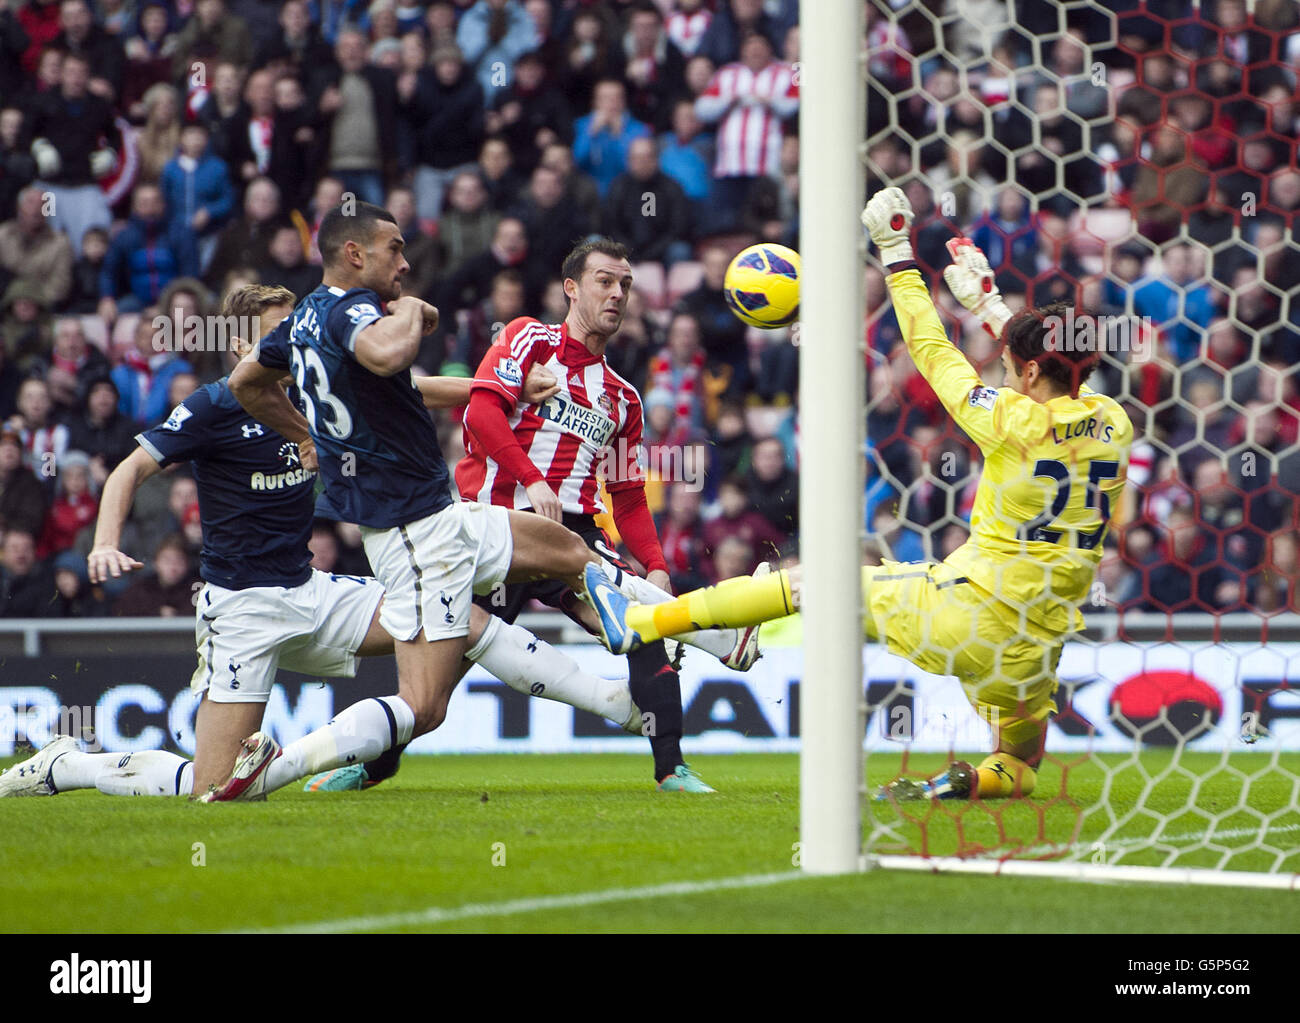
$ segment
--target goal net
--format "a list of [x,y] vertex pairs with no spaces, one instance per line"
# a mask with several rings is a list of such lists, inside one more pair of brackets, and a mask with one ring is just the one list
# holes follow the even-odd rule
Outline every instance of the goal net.
[[[868,195],[889,184],[904,188],[915,211],[913,245],[948,332],[991,388],[1004,383],[999,347],[950,296],[942,280],[948,238],[965,235],[983,248],[1011,309],[1068,302],[1065,343],[1094,344],[1101,360],[1087,384],[1119,401],[1135,429],[1126,489],[1103,540],[1100,567],[1083,607],[1086,627],[1066,641],[1055,672],[1059,685],[1036,790],[1029,799],[906,802],[873,798],[889,781],[930,776],[954,758],[977,764],[992,748],[994,722],[975,712],[958,685],[876,645],[866,655],[864,851],[880,865],[1296,887],[1300,876],[1300,627],[1297,556],[1300,491],[1300,177],[1295,154],[1300,115],[1300,3],[1000,0],[870,0],[866,5],[866,134],[862,151]],[[953,423],[911,361],[873,249],[866,264],[866,561],[940,561],[968,539],[973,496],[984,466],[979,449]],[[952,621],[925,625],[916,652],[950,657],[984,641],[974,616],[965,639],[954,641]],[[1043,478],[1046,505],[1062,492]]]

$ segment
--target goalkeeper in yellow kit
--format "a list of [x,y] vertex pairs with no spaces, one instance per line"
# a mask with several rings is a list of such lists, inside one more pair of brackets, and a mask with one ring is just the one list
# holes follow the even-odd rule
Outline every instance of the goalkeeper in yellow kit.
[[[1115,400],[1081,386],[1098,359],[1095,347],[1065,336],[1068,308],[1062,304],[1012,315],[1000,296],[985,256],[966,239],[954,239],[948,246],[956,261],[943,274],[954,295],[1001,342],[1006,385],[990,389],[947,337],[911,252],[911,207],[901,189],[888,188],[873,196],[861,218],[879,252],[897,317],[910,354],[954,420],[982,450],[985,462],[971,518],[971,538],[941,563],[900,564],[892,561],[862,569],[865,633],[930,673],[956,675],[971,701],[996,726],[997,750],[977,767],[959,762],[925,783],[901,778],[885,791],[894,798],[987,798],[1030,794],[1041,761],[1063,639],[1084,624],[1077,606],[1085,600],[1102,554],[1102,539],[1125,482],[1133,428]],[[652,606],[629,602],[598,577],[587,580],[609,647],[618,652],[677,633],[707,627],[743,627],[794,613],[800,603],[798,569],[757,579],[735,579]]]

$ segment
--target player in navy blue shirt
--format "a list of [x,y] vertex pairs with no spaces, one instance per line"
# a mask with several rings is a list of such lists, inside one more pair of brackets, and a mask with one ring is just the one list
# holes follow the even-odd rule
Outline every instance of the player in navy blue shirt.
[[[80,788],[97,788],[109,794],[172,795],[200,791],[230,775],[242,738],[259,725],[278,667],[324,676],[352,675],[357,656],[392,654],[394,641],[378,621],[383,589],[374,579],[329,574],[311,569],[308,546],[316,474],[302,461],[300,448],[249,416],[234,400],[224,381],[202,388],[175,408],[166,422],[137,436],[139,447],[113,472],[106,484],[89,565],[91,580],[97,583],[144,566],[120,550],[122,529],[134,495],[142,482],[172,464],[189,460],[197,478],[204,537],[201,568],[206,584],[197,594],[196,636],[199,660],[191,685],[204,694],[196,722],[195,764],[161,749],[127,754],[82,752],[73,737],[60,737],[0,778],[0,795],[49,795]],[[569,703],[635,731],[641,718],[623,681],[597,678],[523,628],[507,626],[475,607],[470,657],[517,691]],[[287,289],[250,286],[228,296],[225,316],[272,325],[291,313],[293,296]],[[469,380],[422,377],[416,383],[425,406],[449,409],[469,402]],[[554,394],[554,377],[543,370],[526,383],[536,401]],[[235,337],[235,349],[250,347]]]
[[[295,442],[314,441],[329,506],[360,525],[368,561],[387,592],[379,620],[394,639],[399,679],[398,695],[354,704],[324,727],[283,749],[265,733],[251,734],[230,778],[214,799],[255,798],[300,777],[356,762],[364,763],[441,725],[467,649],[473,592],[490,592],[502,583],[557,577],[585,596],[584,569],[603,562],[579,535],[543,515],[451,499],[447,471],[432,422],[423,407],[411,371],[423,337],[437,328],[438,310],[418,298],[401,294],[402,278],[410,269],[403,255],[404,240],[393,215],[376,206],[351,200],[324,216],[317,238],[323,261],[323,285],[300,305],[292,321],[265,339],[231,374],[230,388],[248,413]],[[628,292],[621,278],[610,286],[599,316],[616,324],[626,308]],[[303,397],[303,414],[293,407],[278,382],[290,369]]]

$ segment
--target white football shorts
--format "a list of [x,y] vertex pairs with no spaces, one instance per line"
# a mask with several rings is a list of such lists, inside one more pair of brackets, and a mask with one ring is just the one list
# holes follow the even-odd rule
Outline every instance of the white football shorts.
[[356,674],[356,653],[365,637],[385,590],[374,578],[330,574],[313,569],[310,579],[298,587],[253,587],[235,591],[207,583],[200,592],[196,614],[196,642],[199,661],[190,686],[215,702],[267,702],[278,668],[320,677],[350,677]]
[[429,642],[468,635],[472,594],[490,592],[494,586],[505,582],[514,552],[507,508],[474,502],[457,502],[439,512],[403,526],[380,529],[362,527],[363,545],[372,569],[387,593],[380,617],[381,624],[397,641],[413,641],[422,631]]

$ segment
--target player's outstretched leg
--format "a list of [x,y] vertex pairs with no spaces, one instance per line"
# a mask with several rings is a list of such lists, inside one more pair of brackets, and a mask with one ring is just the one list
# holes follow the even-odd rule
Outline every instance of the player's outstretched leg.
[[97,789],[105,794],[159,796],[189,795],[193,780],[193,764],[181,756],[163,750],[148,750],[131,753],[83,752],[77,740],[70,736],[58,736],[25,762],[19,763],[0,775],[0,797],[53,795],[81,789]]
[[644,644],[667,637],[708,628],[743,628],[790,615],[799,610],[799,569],[777,571],[762,577],[737,577],[652,606],[631,600],[617,589],[598,565],[585,570],[586,587],[600,618],[602,638],[613,652],[626,653]]

